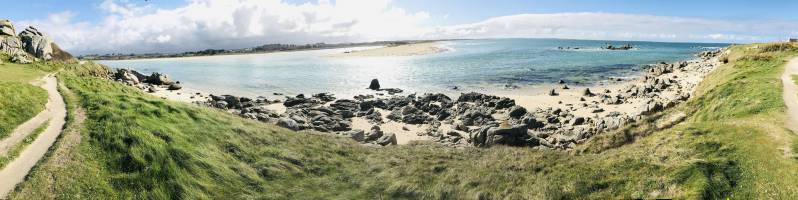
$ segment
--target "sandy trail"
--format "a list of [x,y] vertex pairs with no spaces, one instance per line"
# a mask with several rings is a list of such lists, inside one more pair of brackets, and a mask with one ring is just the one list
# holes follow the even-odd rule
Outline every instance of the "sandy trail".
[[[789,129],[794,133],[798,133],[798,88],[792,78],[792,75],[798,75],[798,56],[789,61],[785,67],[785,70],[781,77],[783,85],[783,98],[787,107],[787,113],[789,117],[786,124],[788,129]],[[792,154],[790,146],[790,141],[784,141],[788,144],[785,148],[783,146],[785,155],[788,156]]]
[[12,161],[4,168],[0,170],[0,195],[0,199],[4,199],[15,187],[19,183],[23,181],[29,172],[46,153],[52,144],[54,143],[61,132],[65,123],[65,118],[67,113],[64,101],[57,89],[57,79],[51,75],[44,77],[45,81],[44,88],[47,90],[49,98],[48,103],[53,108],[42,112],[47,112],[47,119],[49,123],[45,130],[29,145],[24,149],[16,159]]

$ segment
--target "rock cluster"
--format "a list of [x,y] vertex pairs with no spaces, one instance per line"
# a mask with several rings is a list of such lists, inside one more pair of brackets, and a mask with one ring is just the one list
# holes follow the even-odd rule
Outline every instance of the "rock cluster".
[[53,43],[51,39],[34,27],[30,26],[20,33],[19,36],[22,42],[22,46],[25,51],[36,57],[41,59],[48,60],[52,59],[53,52],[52,43]]
[[178,90],[182,89],[182,85],[178,82],[171,80],[168,75],[155,72],[148,76],[140,73],[134,70],[124,69],[118,69],[109,75],[113,80],[124,83],[128,85],[137,87],[150,93],[155,92],[160,89],[174,90]]
[[[396,135],[380,129],[379,125],[391,121],[407,125],[423,125],[422,135],[446,146],[465,146],[488,147],[496,145],[522,146],[543,149],[556,149],[567,150],[601,132],[616,129],[640,120],[644,116],[661,111],[689,98],[697,82],[678,75],[691,75],[704,76],[719,64],[717,57],[722,53],[714,52],[698,54],[700,59],[673,63],[663,63],[645,66],[646,72],[638,82],[633,82],[622,88],[614,91],[608,89],[593,91],[588,88],[579,93],[581,105],[567,105],[563,107],[543,107],[530,109],[517,105],[513,99],[474,92],[463,93],[455,100],[444,94],[424,94],[394,95],[378,97],[371,95],[358,95],[350,99],[338,99],[331,94],[323,93],[306,96],[301,94],[280,100],[253,99],[228,95],[212,96],[204,105],[218,108],[243,117],[270,123],[292,130],[312,130],[351,138],[356,141],[377,146],[392,145],[397,143]],[[118,81],[134,83],[138,80],[161,84],[170,82],[165,75],[159,74],[144,76],[132,70],[118,70],[114,76]],[[633,104],[638,110],[630,112],[606,111],[608,105]],[[353,118],[363,118],[375,126],[368,130],[353,129]],[[286,108],[285,112],[279,113],[269,107],[279,102]]]
[[53,41],[43,33],[33,26],[28,27],[17,36],[15,26],[8,20],[0,20],[0,52],[5,53],[12,56],[12,61],[20,63],[30,63],[34,59],[49,60],[53,58]]

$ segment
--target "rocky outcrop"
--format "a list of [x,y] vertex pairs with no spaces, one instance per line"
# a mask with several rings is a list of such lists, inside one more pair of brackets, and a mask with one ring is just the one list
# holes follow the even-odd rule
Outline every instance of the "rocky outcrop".
[[16,30],[13,24],[8,20],[0,20],[0,52],[5,53],[9,55],[14,55],[21,52],[22,47],[22,43],[16,35]]
[[52,55],[53,55],[52,40],[33,26],[30,26],[20,33],[19,37],[22,43],[22,47],[25,51],[34,56],[45,60],[49,60],[53,58]]
[[0,20],[0,52],[10,55],[15,56],[19,54],[30,55],[27,60],[19,59],[21,61],[30,61],[20,63],[29,63],[36,59],[49,60],[54,59],[54,55],[59,60],[67,60],[72,59],[72,55],[62,50],[45,34],[32,26],[28,27],[17,36],[15,27],[11,21],[7,20]]

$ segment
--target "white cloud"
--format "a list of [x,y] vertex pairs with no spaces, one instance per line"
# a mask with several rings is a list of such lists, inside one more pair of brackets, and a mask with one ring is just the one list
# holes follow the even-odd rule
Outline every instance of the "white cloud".
[[390,0],[320,0],[316,3],[294,4],[276,0],[191,0],[184,6],[172,9],[161,9],[150,6],[140,6],[107,0],[97,7],[106,15],[100,22],[93,23],[73,21],[74,12],[53,13],[46,19],[21,22],[20,24],[35,24],[43,31],[50,34],[63,48],[78,54],[91,53],[170,52],[219,48],[245,48],[267,43],[280,43],[349,42],[403,39],[490,38],[513,37],[594,39],[627,40],[731,42],[744,42],[778,40],[794,34],[798,31],[798,23],[781,22],[736,21],[645,15],[602,13],[577,13],[525,14],[491,18],[477,23],[438,27],[422,26],[432,17],[428,12],[410,12],[392,5]]
[[20,24],[34,24],[50,35],[64,48],[79,54],[85,53],[130,52],[151,52],[197,50],[208,48],[234,48],[249,47],[267,43],[300,43],[366,41],[385,39],[401,39],[418,37],[426,31],[419,24],[430,16],[427,12],[408,12],[400,8],[391,7],[390,0],[338,0],[333,3],[323,0],[316,3],[292,4],[276,0],[191,0],[184,6],[173,9],[154,9],[149,6],[138,6],[130,4],[123,4],[108,0],[97,7],[107,16],[99,23],[73,22],[73,12],[57,13],[46,19],[21,22]]
[[626,40],[674,41],[681,42],[693,41],[704,42],[748,42],[778,40],[794,34],[795,30],[798,30],[798,23],[777,22],[741,21],[711,20],[696,18],[604,13],[558,13],[554,14],[527,14],[498,17],[476,23],[438,28],[433,37],[455,38],[465,37],[476,38],[515,37],[593,39]]

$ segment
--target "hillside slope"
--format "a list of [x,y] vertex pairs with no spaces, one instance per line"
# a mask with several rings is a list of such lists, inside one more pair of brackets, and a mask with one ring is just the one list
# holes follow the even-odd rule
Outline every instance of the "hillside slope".
[[[295,132],[250,120],[245,120],[217,110],[157,99],[132,88],[103,79],[86,76],[105,69],[88,66],[56,66],[52,69],[66,68],[59,76],[68,89],[63,88],[71,119],[63,136],[50,155],[10,197],[18,199],[107,197],[112,198],[190,199],[249,198],[278,199],[377,199],[381,198],[490,199],[657,198],[711,198],[756,199],[769,198],[798,199],[798,161],[791,155],[784,155],[783,148],[796,148],[796,136],[783,127],[786,118],[779,77],[784,68],[784,60],[798,54],[794,46],[779,44],[756,44],[730,47],[727,63],[706,78],[693,98],[686,103],[621,130],[597,136],[571,153],[508,147],[454,149],[426,143],[380,148],[365,147],[345,139],[304,132]],[[672,127],[663,121],[683,121]]]

